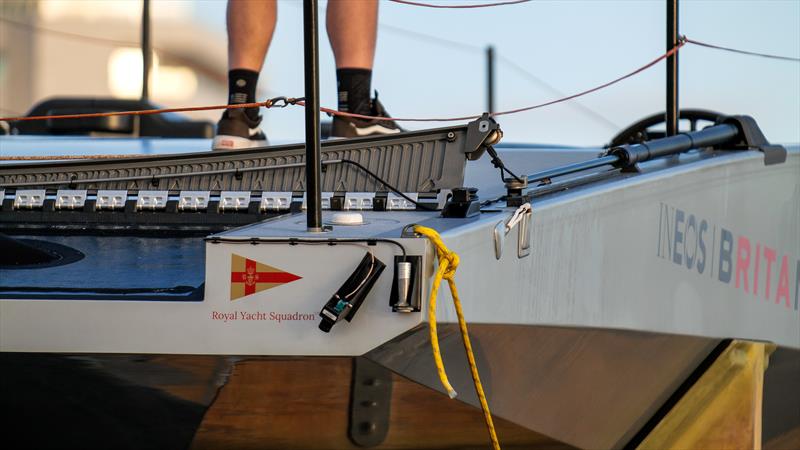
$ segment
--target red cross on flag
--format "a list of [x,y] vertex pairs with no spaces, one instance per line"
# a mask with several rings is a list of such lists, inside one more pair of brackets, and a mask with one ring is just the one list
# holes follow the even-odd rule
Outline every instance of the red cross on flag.
[[301,279],[302,277],[293,274],[265,264],[234,254],[232,254],[231,265],[231,278],[230,301]]

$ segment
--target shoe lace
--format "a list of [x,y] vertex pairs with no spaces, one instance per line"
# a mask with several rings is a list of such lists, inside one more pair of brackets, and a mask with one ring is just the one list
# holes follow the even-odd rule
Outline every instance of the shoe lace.
[[371,107],[372,115],[376,117],[391,117],[388,112],[379,100],[379,94],[377,90],[375,90],[373,99],[371,101]]
[[256,119],[252,119],[245,109],[228,109],[223,113],[227,118],[232,119],[240,119],[244,121],[250,128],[254,128],[260,125],[263,117],[259,114]]

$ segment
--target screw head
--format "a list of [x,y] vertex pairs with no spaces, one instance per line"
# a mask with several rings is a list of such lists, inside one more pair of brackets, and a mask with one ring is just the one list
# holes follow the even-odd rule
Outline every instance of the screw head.
[[359,426],[359,431],[363,434],[372,434],[377,430],[377,426],[375,423],[371,422],[362,422]]

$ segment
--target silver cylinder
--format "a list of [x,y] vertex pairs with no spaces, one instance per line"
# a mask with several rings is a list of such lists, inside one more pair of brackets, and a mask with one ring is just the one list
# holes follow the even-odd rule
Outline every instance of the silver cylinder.
[[410,291],[412,267],[410,262],[396,262],[396,275],[397,281],[396,285],[397,291],[397,302],[395,305],[394,310],[400,312],[409,312],[413,311],[413,307],[408,302],[408,298]]

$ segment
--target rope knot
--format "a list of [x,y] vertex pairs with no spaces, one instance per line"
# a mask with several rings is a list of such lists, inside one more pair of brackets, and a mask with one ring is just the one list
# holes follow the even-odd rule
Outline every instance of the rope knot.
[[454,280],[455,273],[459,264],[460,260],[459,256],[455,253],[448,250],[447,253],[440,253],[439,258],[440,264],[446,261],[447,263],[447,270],[443,273],[443,278],[449,280]]

